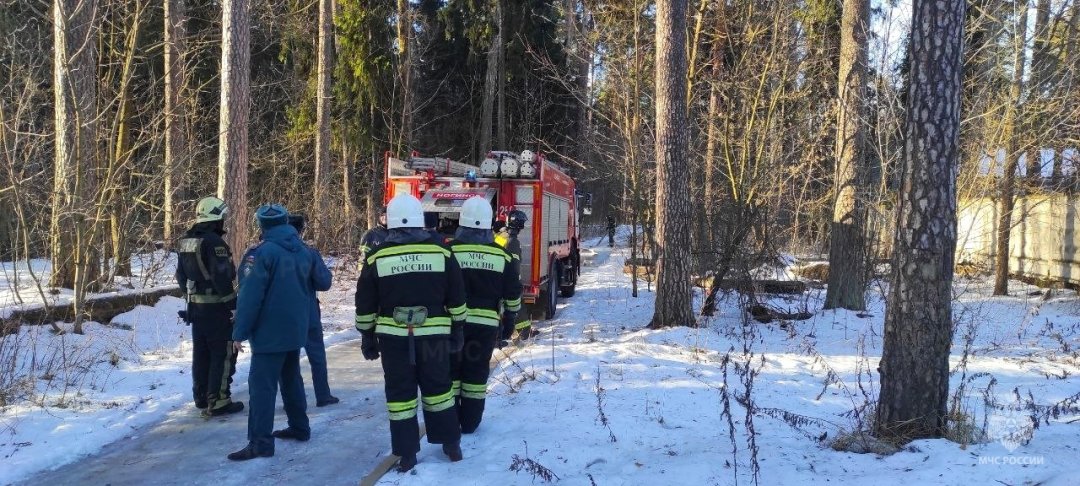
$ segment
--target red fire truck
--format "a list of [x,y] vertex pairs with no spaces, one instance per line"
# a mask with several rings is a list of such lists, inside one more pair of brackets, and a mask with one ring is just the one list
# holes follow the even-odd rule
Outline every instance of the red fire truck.
[[426,226],[451,237],[456,229],[462,203],[473,196],[483,197],[491,203],[497,219],[505,221],[507,213],[515,209],[523,211],[529,220],[519,235],[521,247],[521,278],[524,289],[523,301],[529,304],[535,319],[551,319],[555,316],[558,294],[568,298],[573,295],[580,270],[578,197],[573,179],[562,169],[542,155],[526,151],[519,154],[504,152],[490,152],[479,167],[443,158],[424,158],[415,153],[405,160],[386,155],[385,203],[398,194],[409,193],[420,199],[425,211]]

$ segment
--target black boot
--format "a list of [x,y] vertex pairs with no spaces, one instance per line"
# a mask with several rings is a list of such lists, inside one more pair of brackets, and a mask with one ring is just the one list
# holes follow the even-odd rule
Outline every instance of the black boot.
[[272,451],[256,451],[252,444],[249,443],[246,447],[238,451],[231,453],[227,456],[229,460],[238,461],[244,461],[260,457],[272,457],[275,453]]
[[410,455],[405,455],[400,458],[396,469],[399,473],[403,473],[407,472],[411,470],[415,467],[417,463],[417,459],[416,454],[408,454]]
[[317,400],[316,406],[319,407],[324,407],[324,406],[336,404],[340,402],[339,398],[335,397],[331,395],[327,399],[323,400]]
[[244,410],[244,406],[243,402],[231,402],[224,406],[210,410],[209,415],[212,416],[220,416],[238,413]]
[[451,462],[457,462],[463,460],[463,454],[459,444],[460,443],[456,442],[451,444],[443,444],[442,448],[444,453],[449,458]]
[[281,439],[289,439],[304,442],[310,440],[310,433],[304,434],[290,427],[288,428],[271,432],[273,437]]

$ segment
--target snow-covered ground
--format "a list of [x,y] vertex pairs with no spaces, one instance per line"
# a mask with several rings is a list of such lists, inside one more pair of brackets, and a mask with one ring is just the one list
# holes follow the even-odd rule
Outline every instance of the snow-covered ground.
[[[69,303],[74,295],[70,289],[55,289],[48,287],[52,266],[49,259],[35,259],[30,261],[8,262],[0,262],[0,318],[7,317],[10,312],[21,307],[35,307],[43,304],[54,305]],[[149,289],[166,285],[175,285],[174,276],[176,265],[176,254],[160,250],[152,252],[132,255],[132,276],[114,276],[110,287],[100,294],[89,294],[89,298],[129,290]]]
[[[923,439],[890,456],[836,452],[828,446],[837,435],[869,424],[877,391],[877,361],[880,356],[884,306],[881,288],[871,290],[868,313],[820,310],[823,291],[771,304],[796,310],[805,305],[815,316],[808,321],[745,325],[733,295],[723,303],[717,316],[696,329],[643,330],[652,313],[652,295],[643,283],[639,297],[632,297],[622,266],[626,250],[598,245],[573,298],[561,301],[558,319],[541,325],[542,335],[509,356],[497,350],[484,423],[477,433],[463,438],[464,462],[450,464],[437,447],[424,445],[414,474],[388,473],[382,484],[436,484],[452,477],[455,484],[534,484],[549,478],[561,484],[752,484],[794,484],[840,482],[855,484],[1080,484],[1071,460],[1076,457],[1077,415],[1070,407],[1059,407],[1056,418],[1048,407],[1080,394],[1080,301],[1073,292],[1029,296],[1035,289],[1013,281],[1013,297],[990,297],[986,282],[962,280],[956,284],[956,334],[951,385],[962,396],[958,413],[985,432],[976,444]],[[135,332],[102,326],[90,327],[85,337],[24,330],[23,340],[52,342],[75,339],[97,362],[88,368],[98,377],[64,396],[59,385],[35,385],[39,405],[17,405],[0,410],[0,483],[13,482],[89,453],[189,403],[188,337],[174,316],[180,301],[167,298],[153,308],[141,308],[117,319],[134,325]],[[350,328],[353,281],[346,274],[323,299],[327,329],[344,329],[327,337],[332,342],[357,338]],[[359,467],[341,483],[353,483],[370,472]],[[314,439],[302,447],[317,449],[335,441]],[[340,427],[321,434],[351,434],[351,427]],[[247,365],[243,357],[237,380],[243,383]],[[1033,430],[1028,415],[1039,417],[1039,429]],[[64,397],[65,409],[53,406]]]
[[[0,384],[12,385],[14,405],[0,407],[0,485],[26,479],[36,471],[53,468],[97,451],[111,442],[126,437],[137,429],[159,422],[175,409],[191,406],[190,358],[191,354],[190,330],[176,315],[185,304],[181,298],[165,297],[152,307],[142,306],[114,318],[111,324],[86,323],[83,335],[69,333],[53,334],[48,326],[23,326],[18,334],[0,337],[0,356],[16,356],[0,370]],[[354,272],[334,276],[339,285],[333,290],[322,295],[327,346],[357,337],[352,327],[353,301],[349,291],[356,285]],[[249,354],[239,356],[233,391],[245,390]]]

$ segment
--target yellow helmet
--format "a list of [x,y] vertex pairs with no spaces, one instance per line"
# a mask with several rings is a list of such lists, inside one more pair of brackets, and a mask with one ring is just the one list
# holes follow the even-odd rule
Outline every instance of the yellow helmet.
[[212,196],[203,198],[196,204],[196,216],[195,223],[199,223],[223,220],[228,210],[226,203],[222,200]]

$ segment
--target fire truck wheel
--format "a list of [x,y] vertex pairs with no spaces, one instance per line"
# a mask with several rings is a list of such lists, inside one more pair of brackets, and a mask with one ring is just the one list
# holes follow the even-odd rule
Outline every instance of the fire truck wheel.
[[559,267],[553,258],[549,266],[548,281],[545,298],[545,319],[550,320],[555,318],[557,308]]
[[568,284],[563,284],[559,286],[560,296],[564,298],[571,298],[575,293],[577,275],[573,265],[563,266],[562,270],[568,278],[569,282]]

